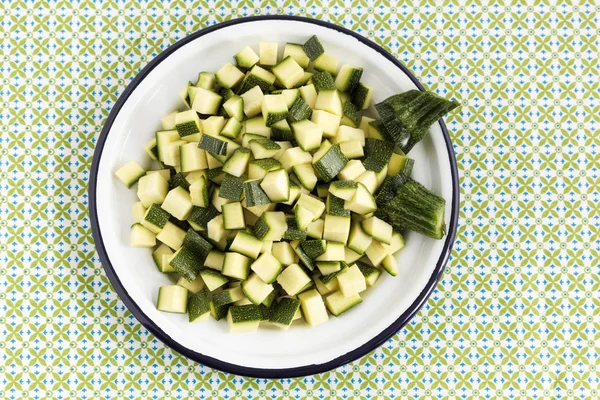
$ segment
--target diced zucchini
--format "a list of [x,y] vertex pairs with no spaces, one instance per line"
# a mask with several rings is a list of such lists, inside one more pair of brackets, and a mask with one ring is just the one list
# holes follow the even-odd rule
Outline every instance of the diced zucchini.
[[281,93],[285,98],[288,109],[292,107],[292,106],[296,100],[296,99],[300,97],[300,93],[299,89],[295,88],[294,89],[290,89],[282,90]]
[[194,86],[206,89],[212,91],[214,90],[216,83],[215,73],[205,72],[200,72],[198,76],[197,84]]
[[244,70],[247,70],[253,67],[257,63],[259,62],[260,58],[249,46],[245,46],[244,48],[234,55],[234,59],[238,67]]
[[247,280],[243,282],[241,286],[244,294],[252,303],[258,305],[262,303],[270,294],[274,289],[272,285],[264,282],[259,276],[258,274],[254,273],[249,276]]
[[206,156],[206,152],[202,149],[198,147],[198,142],[190,142],[179,147],[180,155],[180,160],[181,172],[185,173],[202,170],[208,167]]
[[321,200],[315,197],[305,193],[301,193],[296,203],[297,206],[301,206],[310,211],[313,215],[313,221],[319,219],[325,210],[326,206]]
[[312,122],[316,123],[323,131],[323,137],[330,138],[335,136],[340,125],[341,117],[338,115],[322,110],[313,110],[311,118]]
[[345,247],[343,243],[326,241],[327,245],[326,251],[323,254],[316,258],[316,261],[345,261]]
[[227,314],[227,320],[230,332],[235,333],[249,332],[257,330],[262,319],[262,315],[258,306],[252,304],[247,305],[235,306],[230,307]]
[[329,320],[326,308],[322,298],[317,290],[313,289],[302,293],[298,297],[301,303],[302,311],[305,320],[312,326],[316,326]]
[[302,192],[303,189],[299,186],[294,183],[290,182],[290,191],[289,198],[287,202],[282,202],[282,204],[289,205],[293,205],[299,196]]
[[261,159],[259,160],[254,160],[249,163],[248,175],[249,179],[263,179],[267,172],[276,170],[281,168],[281,164],[277,160],[273,159]]
[[242,96],[234,95],[224,102],[223,107],[225,111],[230,118],[235,119],[239,122],[243,121],[244,111],[244,102]]
[[332,194],[328,194],[326,201],[326,213],[330,215],[335,216],[350,217],[350,212],[344,208],[344,199],[339,198]]
[[315,108],[317,97],[317,93],[315,87],[311,84],[312,85],[307,85],[299,87],[300,93],[300,94],[310,108],[314,110]]
[[314,75],[313,75],[311,79],[317,93],[323,90],[334,90],[336,89],[335,85],[335,81],[332,75],[328,72],[320,72]]
[[403,236],[398,232],[393,232],[392,235],[391,242],[389,245],[385,244],[382,243],[382,245],[386,250],[389,254],[394,254],[405,246],[405,242]]
[[363,68],[354,66],[346,64],[341,67],[339,72],[336,78],[335,84],[337,89],[341,92],[353,93],[359,82],[362,76]]
[[302,150],[306,151],[310,151],[316,149],[320,146],[322,138],[323,132],[319,126],[313,122],[309,120],[303,120],[301,121],[293,122],[291,125],[294,135],[296,141]]
[[221,69],[215,74],[216,81],[219,86],[230,89],[236,86],[241,82],[244,77],[244,73],[243,73],[231,63],[225,63]]
[[294,208],[296,223],[299,229],[303,230],[307,230],[309,225],[311,224],[314,216],[311,211],[301,206],[297,206]]
[[[234,117],[228,119],[225,125],[221,131],[220,135],[231,139],[233,140],[237,139],[241,132],[243,126],[241,122]],[[240,101],[242,101],[241,99],[240,97]]]
[[257,65],[255,65],[247,74],[242,83],[238,89],[238,94],[243,94],[258,85],[263,93],[269,91],[271,87],[274,83],[276,79],[275,75],[263,68]]
[[317,95],[315,104],[313,108],[319,110],[323,110],[342,117],[343,115],[343,111],[341,99],[337,90],[323,90],[319,91]]
[[305,254],[313,260],[317,258],[321,255],[325,253],[327,245],[327,242],[324,240],[305,240],[300,243]]
[[259,64],[266,66],[273,66],[277,64],[278,48],[278,43],[274,42],[268,43],[270,42],[259,42],[259,59],[260,57]]
[[169,191],[177,187],[181,187],[186,190],[190,189],[189,188],[189,183],[185,177],[181,172],[179,172],[171,176],[168,182],[169,187]]
[[238,177],[230,174],[226,174],[221,185],[219,193],[219,197],[233,201],[241,201],[244,187],[244,183],[246,179],[244,176]]
[[222,168],[223,171],[238,178],[246,174],[246,172],[250,158],[251,152],[247,148],[241,147],[235,150],[231,156],[224,164]]
[[289,56],[285,57],[284,55],[284,59],[279,63],[270,69],[280,82],[281,82],[285,88],[290,89],[296,87],[302,80],[304,76],[304,69],[297,63],[293,57]]
[[339,290],[339,285],[336,278],[324,284],[320,279],[322,275],[318,274],[313,277],[313,281],[317,290],[322,296],[326,296],[326,295],[334,292]]
[[353,181],[357,179],[362,173],[366,171],[361,161],[357,160],[349,160],[345,167],[338,173],[338,178],[341,180],[348,180]]
[[340,271],[342,267],[342,262],[338,261],[327,261],[325,262],[316,262],[317,267],[323,276],[324,275],[328,275],[332,273]]
[[294,165],[298,165],[307,164],[312,161],[312,156],[307,152],[303,150],[299,147],[294,147],[285,151],[283,155],[279,160],[282,166],[286,171],[290,171]]
[[348,248],[361,255],[363,255],[372,242],[372,237],[364,232],[359,221],[355,221],[352,225],[349,236],[347,244]]
[[362,183],[372,195],[375,191],[376,190],[378,186],[378,182],[377,175],[375,172],[367,170],[357,177],[355,180],[358,183]]
[[218,111],[221,104],[222,98],[221,96],[209,90],[203,88],[194,88],[194,99],[191,105],[191,108],[200,114],[209,115],[216,115]]
[[366,282],[364,277],[357,265],[353,265],[342,272],[337,276],[338,283],[339,283],[341,293],[345,296],[348,297],[355,295],[367,289]]
[[147,210],[140,222],[140,224],[152,232],[158,234],[164,227],[169,220],[170,216],[169,212],[166,211],[156,204],[152,204]]
[[208,206],[209,204],[208,183],[205,177],[201,177],[201,178],[192,183],[189,188],[190,197],[192,205],[204,208]]
[[206,156],[208,167],[211,170],[215,170],[218,168],[222,167],[223,163],[222,163],[218,160],[212,155],[210,153],[206,153]]
[[155,170],[151,170],[146,172],[146,176],[147,175],[155,173],[159,174],[168,182],[171,178],[171,172],[172,170],[168,168],[164,168],[166,169]]
[[294,320],[297,312],[299,311],[301,302],[297,299],[289,297],[283,297],[274,307],[269,317],[269,322],[282,329],[287,330]]
[[[234,303],[241,300],[245,297],[243,292],[239,284],[240,282],[230,282],[230,288],[214,294],[212,297],[212,300],[215,307],[219,307],[225,305]],[[236,283],[239,285],[234,285]]]
[[194,206],[188,218],[188,222],[192,228],[199,231],[206,230],[208,222],[218,215],[219,211],[210,203],[207,207],[203,208]]
[[177,285],[181,286],[185,288],[191,293],[196,293],[200,291],[204,288],[204,282],[201,277],[201,276],[198,275],[193,281],[189,281],[183,277],[180,277],[177,282]]
[[267,206],[271,204],[271,201],[261,186],[261,182],[258,178],[254,180],[249,180],[245,181],[243,185],[244,189],[244,205],[249,208],[254,207]]
[[381,265],[386,272],[393,276],[397,276],[399,272],[398,267],[397,261],[395,257],[395,256],[389,254],[384,257],[384,258],[381,263]]
[[190,193],[181,186],[179,186],[168,192],[162,205],[162,209],[170,214],[176,218],[180,220],[186,220],[190,213],[191,213],[193,204],[192,203]]
[[188,110],[186,111],[177,113],[175,116],[175,128],[182,139],[184,139],[190,136],[195,136],[197,141],[197,134],[202,133],[202,124],[195,110]]
[[288,109],[286,100],[284,96],[280,94],[276,95],[264,95],[263,98],[261,107],[263,118],[267,127],[270,127],[277,122],[284,119],[288,116]]
[[169,189],[169,185],[165,179],[159,174],[143,175],[139,180],[137,194],[144,207],[148,208],[153,204],[162,204],[166,197]]
[[203,133],[215,137],[219,135],[226,123],[226,119],[222,116],[212,116],[202,121],[203,127]]
[[329,184],[321,184],[317,185],[317,193],[318,197],[322,199],[327,197],[329,194]]
[[323,239],[330,241],[346,243],[348,240],[350,230],[351,220],[350,216],[338,216],[326,214],[325,219],[323,233]]
[[298,121],[308,120],[312,114],[312,110],[308,104],[303,98],[298,96],[290,108],[288,116],[288,121],[291,123]]
[[394,176],[404,169],[406,162],[409,158],[406,156],[393,153],[390,158],[387,174],[389,176]]
[[287,229],[283,237],[283,240],[302,240],[306,239],[306,230],[300,229],[297,224],[295,216],[291,215],[286,215]]
[[234,252],[226,252],[225,254],[222,272],[221,273],[225,276],[240,280],[244,280],[247,279],[249,273],[250,259],[244,255]]
[[287,267],[281,272],[277,278],[277,281],[282,288],[288,295],[293,296],[297,294],[307,285],[311,282],[310,278],[302,268],[297,264],[292,264]]
[[226,204],[222,206],[224,228],[228,230],[243,229],[246,227],[243,210],[242,206],[240,202],[231,202],[233,203]]
[[287,172],[283,169],[278,169],[280,170],[271,171],[266,174],[260,185],[272,203],[288,201],[290,188],[289,178]]
[[145,215],[147,210],[141,202],[135,202],[132,207],[133,222],[136,223],[141,223],[144,218]]
[[272,248],[271,254],[284,266],[288,266],[298,262],[298,258],[296,254],[291,246],[288,242],[274,242]]
[[[249,118],[253,117],[261,112],[263,99],[264,97],[263,92],[258,85],[241,94],[243,100],[244,114]],[[248,132],[248,128],[246,131]]]
[[187,289],[177,285],[168,285],[159,287],[157,299],[157,309],[160,311],[174,313],[186,313],[188,304],[188,291]]
[[281,149],[280,145],[273,141],[265,138],[255,139],[250,140],[249,146],[255,159],[264,159],[271,158]]
[[313,35],[303,46],[304,51],[307,56],[311,61],[315,61],[320,55],[324,53],[324,49],[320,41],[316,35]]
[[163,273],[169,273],[176,271],[170,266],[169,261],[172,255],[173,255],[173,251],[165,244],[161,244],[152,254],[153,260],[159,271]]
[[221,271],[223,267],[224,257],[224,253],[221,252],[217,250],[211,250],[207,256],[204,265],[206,268],[210,268],[219,271]]
[[353,140],[340,143],[340,149],[344,155],[347,159],[351,159],[362,158],[364,154],[363,146],[361,144],[359,140]]
[[[348,126],[356,128],[358,127],[360,123],[361,113],[356,107],[353,103],[348,101],[343,103],[343,115],[341,121],[341,125]],[[347,93],[342,93],[345,94]]]
[[279,241],[285,233],[287,229],[287,224],[284,212],[277,212],[271,211],[269,212],[265,212],[257,222],[254,227],[253,231],[256,237],[261,240]]
[[357,253],[347,247],[345,249],[345,260],[346,264],[351,264],[362,258],[362,255]]
[[154,247],[156,244],[156,235],[151,231],[140,224],[133,224],[130,229],[130,246],[139,248],[150,247]]
[[359,269],[363,275],[365,279],[366,284],[368,287],[373,286],[381,274],[380,270],[365,263],[361,262],[357,262],[356,264]]
[[331,181],[345,166],[348,162],[348,160],[341,151],[339,145],[333,145],[317,160],[313,161],[313,165],[318,179],[325,182]]
[[314,69],[318,71],[324,71],[329,73],[335,77],[337,74],[339,64],[339,60],[325,53],[324,53],[317,57],[314,61]]
[[227,234],[227,232],[224,227],[224,223],[222,214],[217,216],[211,220],[207,224],[207,230],[208,238],[214,241],[214,242],[218,242],[225,238]]
[[293,171],[296,176],[304,188],[310,191],[314,189],[317,183],[317,177],[314,170],[313,166],[310,164],[304,164],[302,165],[298,165],[293,167]]
[[202,137],[199,143],[198,147],[214,155],[226,155],[227,153],[228,142],[224,139],[220,139],[206,134],[202,136]]
[[356,191],[357,187],[357,183],[351,180],[338,180],[340,181],[335,181],[330,184],[329,189],[329,193],[339,198],[346,200],[350,200],[354,195]]
[[135,161],[130,161],[122,167],[115,172],[115,176],[129,188],[130,188],[142,177],[146,175],[146,171]]
[[295,60],[301,68],[305,69],[309,67],[310,60],[306,54],[302,45],[293,43],[286,43],[283,54],[283,59],[287,58],[288,56]]
[[187,307],[188,311],[188,322],[203,322],[208,321],[210,314],[210,293],[206,290],[200,290],[191,295],[188,299],[188,303]]
[[[244,135],[251,134],[258,135],[264,138],[268,138],[272,136],[271,135],[272,128],[266,126],[264,119],[260,114],[259,116],[245,120],[246,132]],[[249,140],[243,142],[244,147],[248,147]]]
[[352,103],[360,110],[365,110],[369,108],[371,104],[374,92],[374,89],[371,87],[362,83],[358,83],[355,88],[354,92],[352,94]]
[[393,233],[392,226],[386,222],[374,216],[361,221],[361,226],[364,232],[370,236],[374,238],[387,245],[391,245],[392,233]]
[[351,211],[361,215],[365,215],[370,213],[376,210],[377,208],[375,201],[370,191],[361,183],[357,183],[357,188],[356,192],[351,200],[345,202],[345,208]]
[[196,279],[201,268],[200,260],[196,256],[194,252],[186,246],[182,246],[174,253],[169,262],[170,266],[185,279],[190,282],[194,281]]
[[250,268],[266,283],[269,284],[274,282],[279,274],[282,270],[282,265],[278,259],[274,255],[270,253],[264,253],[252,263]]
[[368,258],[374,266],[379,266],[385,258],[389,255],[385,249],[380,242],[376,240],[372,240],[371,244],[368,247],[365,252]]
[[251,234],[243,231],[238,231],[233,241],[230,246],[230,250],[244,255],[253,259],[256,259],[259,255],[263,242]]
[[158,160],[158,150],[156,138],[157,137],[153,137],[144,147],[144,148],[146,152],[150,159],[154,160]]
[[327,308],[334,316],[338,316],[354,307],[362,302],[362,299],[358,293],[354,294],[350,296],[345,296],[341,290],[328,295],[325,299],[325,303]]
[[291,242],[290,243],[290,244],[299,259],[305,267],[311,271],[315,270],[316,266],[315,262],[306,254],[302,248],[300,240],[295,240]]
[[163,130],[167,131],[176,129],[175,116],[179,111],[180,110],[176,110],[168,114],[161,119],[161,125]]
[[362,146],[365,146],[365,136],[364,132],[360,129],[344,125],[341,125],[336,133],[336,136],[332,138],[332,143],[340,143],[348,141],[352,141],[356,140],[359,141]]
[[165,244],[174,250],[178,250],[182,246],[184,239],[186,235],[186,231],[185,231],[174,224],[170,222],[167,222],[159,234],[156,235],[156,239]]
[[209,291],[213,291],[220,287],[224,285],[229,281],[228,278],[222,275],[218,272],[214,270],[208,269],[202,269],[199,274],[202,278],[205,284]]

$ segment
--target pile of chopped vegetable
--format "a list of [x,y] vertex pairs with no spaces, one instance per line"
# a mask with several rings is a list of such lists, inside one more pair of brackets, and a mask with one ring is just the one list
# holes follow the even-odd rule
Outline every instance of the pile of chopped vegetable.
[[130,234],[132,246],[154,248],[152,256],[160,272],[178,277],[177,283],[159,288],[157,306],[160,311],[188,314],[190,322],[227,318],[231,332],[256,330],[262,321],[286,329],[299,318],[314,326],[327,321],[330,315],[338,316],[362,302],[361,293],[375,284],[383,270],[394,277],[399,273],[396,255],[405,245],[401,230],[409,229],[440,240],[445,234],[444,211],[446,201],[410,178],[414,162],[407,154],[438,119],[459,105],[454,101],[449,101],[431,93],[413,90],[395,95],[375,105],[378,119],[363,115],[371,106],[374,90],[362,82],[363,68],[346,64],[327,54],[316,35],[303,45],[286,43],[280,59],[278,43],[259,43],[259,54],[247,46],[234,55],[234,63],[227,63],[215,73],[201,72],[195,85],[190,82],[181,92],[182,108],[161,118],[162,128],[145,147],[147,154],[160,168],[146,171],[133,160],[115,172],[117,177],[130,188],[137,183],[138,202],[133,205],[134,222]]

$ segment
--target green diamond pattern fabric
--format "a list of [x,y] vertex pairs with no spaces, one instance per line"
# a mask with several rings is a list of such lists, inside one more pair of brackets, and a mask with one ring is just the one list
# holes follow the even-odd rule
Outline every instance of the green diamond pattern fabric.
[[[1,56],[0,211],[0,399],[174,398],[281,399],[319,398],[588,399],[598,398],[600,351],[599,213],[600,33],[600,7],[590,2],[465,2],[457,0],[395,3],[376,0],[290,1],[43,1],[2,0],[0,7]],[[331,372],[305,378],[273,380],[243,378],[210,369],[180,356],[149,334],[129,313],[108,282],[94,250],[88,214],[87,182],[96,137],[117,98],[134,76],[157,54],[191,32],[228,19],[261,14],[303,15],[343,25],[377,42],[408,66],[430,91],[462,101],[462,110],[446,118],[460,169],[461,207],[458,235],[451,259],[435,292],[410,324],[377,350],[359,360]]]

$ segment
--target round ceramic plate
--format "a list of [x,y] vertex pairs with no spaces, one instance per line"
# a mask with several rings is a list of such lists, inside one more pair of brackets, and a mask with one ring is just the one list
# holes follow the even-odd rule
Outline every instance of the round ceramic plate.
[[341,316],[314,328],[304,324],[295,324],[287,331],[262,327],[254,333],[229,334],[226,321],[189,324],[186,315],[158,312],[155,306],[158,288],[171,282],[153,264],[150,249],[129,248],[129,229],[132,222],[131,207],[136,198],[136,190],[129,190],[114,177],[115,170],[132,159],[147,167],[151,166],[142,147],[160,127],[160,117],[181,106],[177,92],[202,71],[216,71],[240,49],[248,44],[256,50],[260,41],[287,42],[303,43],[313,34],[318,35],[328,53],[344,63],[362,66],[364,70],[362,81],[375,88],[375,100],[380,101],[395,93],[422,87],[414,76],[387,52],[355,33],[331,24],[304,18],[276,16],[239,19],[204,29],[174,44],[149,63],[126,89],[110,113],[95,150],[90,181],[90,210],[94,238],[98,253],[108,276],[122,300],[142,324],[158,338],[183,355],[214,368],[242,375],[261,377],[289,377],[313,374],[332,369],[365,355],[389,338],[410,320],[430,295],[447,261],[456,231],[458,208],[458,182],[456,164],[448,134],[443,123],[435,124],[426,138],[412,150],[411,156],[416,160],[413,177],[446,199],[446,219],[448,234],[439,242],[414,233],[406,233],[406,246],[399,254],[400,275],[395,278],[383,273],[377,284],[364,293],[362,304]]

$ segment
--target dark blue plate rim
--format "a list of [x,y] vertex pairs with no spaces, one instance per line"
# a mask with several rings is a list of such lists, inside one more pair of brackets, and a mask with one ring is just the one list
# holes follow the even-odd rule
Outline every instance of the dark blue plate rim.
[[147,65],[133,80],[121,95],[111,111],[97,141],[90,173],[89,196],[89,207],[92,231],[95,244],[100,260],[109,279],[120,298],[141,324],[160,340],[184,356],[215,369],[243,376],[262,378],[285,378],[306,376],[325,372],[341,366],[359,358],[374,350],[390,338],[410,321],[430,296],[439,280],[448,261],[454,241],[458,225],[459,199],[458,170],[450,137],[443,121],[439,121],[448,152],[452,178],[452,198],[450,222],[443,249],[432,275],[422,292],[404,313],[391,325],[376,336],[361,346],[328,362],[291,368],[274,369],[252,368],[225,362],[193,351],[183,346],[168,335],[145,314],[130,296],[118,277],[107,254],[99,226],[96,204],[97,178],[101,155],[109,132],[120,110],[133,91],[154,68],[180,47],[209,33],[229,26],[245,23],[268,20],[283,20],[298,21],[322,26],[351,36],[378,52],[402,70],[420,90],[425,90],[415,76],[402,64],[384,49],[355,32],[328,22],[303,17],[274,15],[247,17],[231,20],[202,29],[178,41],[162,52]]

